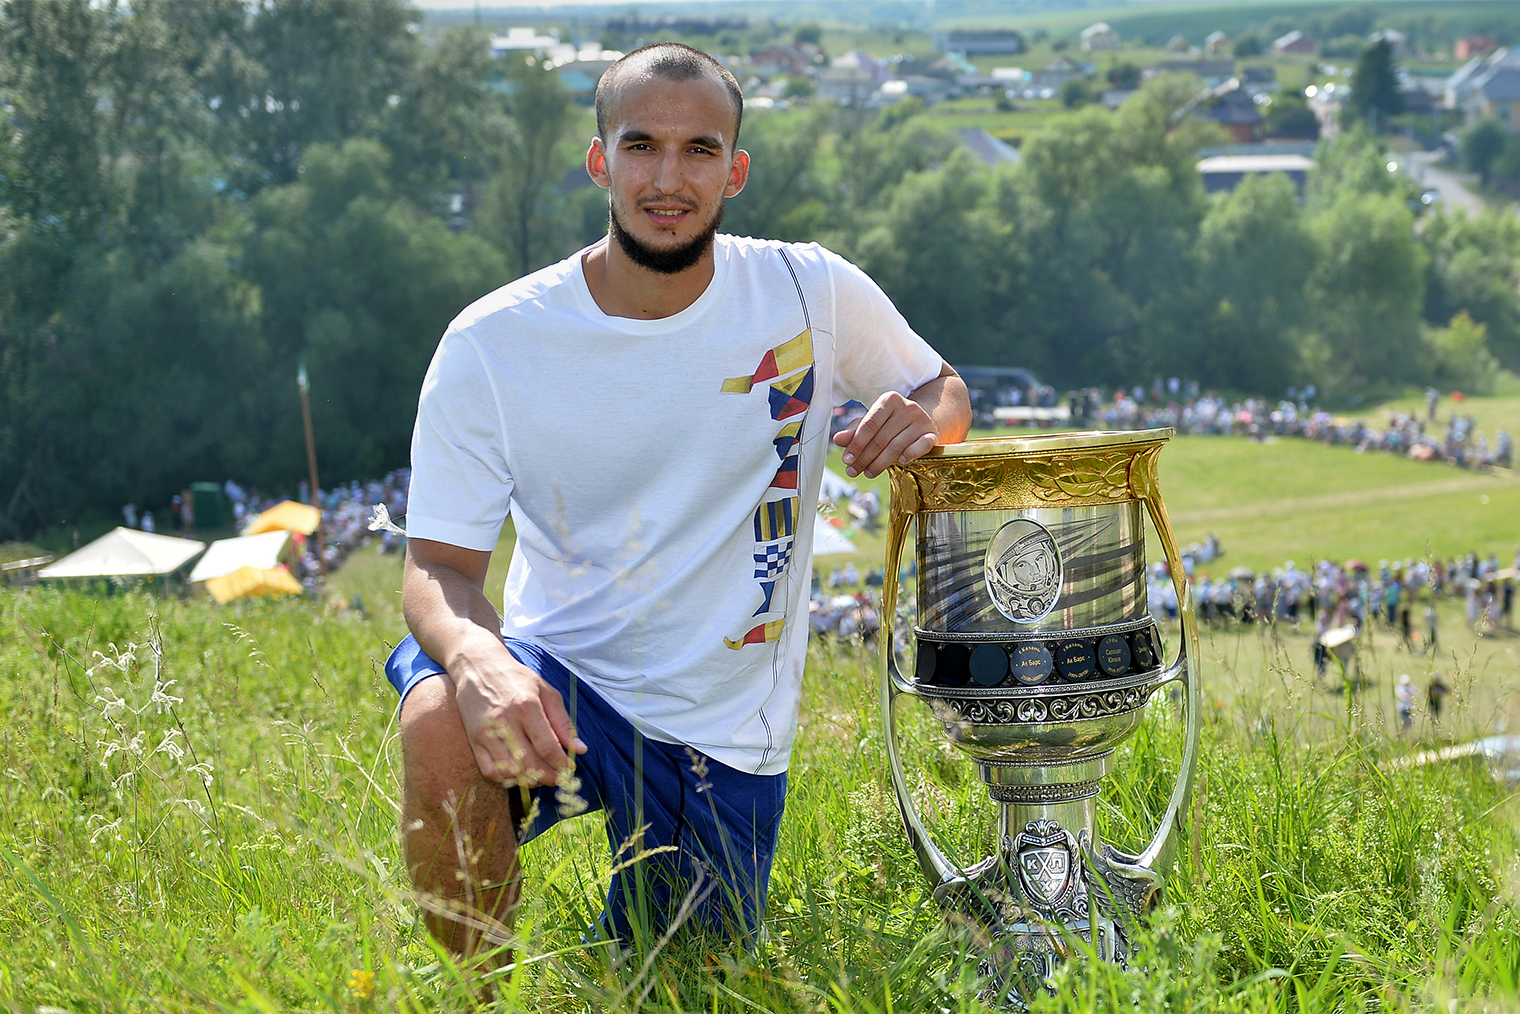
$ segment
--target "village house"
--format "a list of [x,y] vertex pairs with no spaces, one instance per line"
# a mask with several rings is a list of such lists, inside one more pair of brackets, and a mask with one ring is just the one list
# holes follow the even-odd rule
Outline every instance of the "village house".
[[1301,31],[1295,30],[1289,32],[1275,40],[1272,47],[1274,52],[1280,54],[1313,54],[1317,48],[1315,42]]
[[1465,61],[1475,57],[1481,56],[1497,48],[1498,44],[1496,39],[1485,36],[1469,36],[1457,40],[1454,45],[1453,54],[1455,59]]
[[1247,143],[1259,140],[1265,118],[1251,93],[1241,86],[1239,80],[1231,79],[1214,89],[1215,100],[1210,106],[1200,109],[1199,114],[1202,118],[1213,120],[1226,130],[1236,143]]
[[1510,48],[1496,48],[1485,55],[1474,57],[1447,78],[1443,90],[1443,108],[1454,110],[1467,110],[1469,98],[1480,82],[1486,80],[1493,71],[1500,68],[1520,68],[1520,51]]
[[1122,42],[1118,33],[1105,22],[1099,22],[1085,28],[1079,35],[1082,51],[1100,51],[1117,50],[1121,48]]
[[1511,133],[1520,133],[1520,67],[1501,65],[1490,70],[1477,80],[1463,105],[1466,120],[1470,123],[1483,118],[1495,118]]
[[820,99],[844,105],[864,105],[876,92],[880,85],[891,77],[890,68],[886,61],[857,49],[835,58],[819,77],[817,83],[817,94]]

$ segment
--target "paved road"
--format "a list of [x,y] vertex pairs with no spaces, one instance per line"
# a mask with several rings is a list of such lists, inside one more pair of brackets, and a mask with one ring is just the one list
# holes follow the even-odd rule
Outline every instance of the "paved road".
[[1476,179],[1471,175],[1455,173],[1432,165],[1438,154],[1434,152],[1415,152],[1412,157],[1412,162],[1404,164],[1414,179],[1426,187],[1434,188],[1440,192],[1442,204],[1449,209],[1461,209],[1467,213],[1476,214],[1485,209],[1486,205],[1482,198],[1463,185]]

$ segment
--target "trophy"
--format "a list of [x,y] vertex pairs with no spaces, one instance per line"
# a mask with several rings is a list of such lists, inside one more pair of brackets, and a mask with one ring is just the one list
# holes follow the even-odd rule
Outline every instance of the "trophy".
[[[1105,960],[1126,963],[1136,922],[1159,902],[1196,766],[1199,732],[1198,685],[1187,660],[1197,656],[1196,624],[1178,546],[1157,486],[1157,459],[1171,428],[1119,433],[1064,433],[952,443],[891,471],[881,700],[891,778],[912,846],[938,903],[983,930],[986,945],[979,969],[989,979],[988,996],[1020,1008],[1066,955],[1073,934]],[[909,788],[897,742],[900,705],[909,696],[926,702],[949,742],[974,763],[998,811],[995,853],[964,869],[948,859],[926,828]],[[1154,838],[1138,855],[1097,840],[1095,799],[1118,746],[1138,728],[1153,692],[1173,681],[1182,689],[1186,727],[1180,771]],[[1147,605],[1144,507],[1170,564],[1182,625],[1181,642],[1169,666]],[[910,524],[916,526],[918,601],[914,662],[907,676],[900,670],[894,631],[901,559]]]

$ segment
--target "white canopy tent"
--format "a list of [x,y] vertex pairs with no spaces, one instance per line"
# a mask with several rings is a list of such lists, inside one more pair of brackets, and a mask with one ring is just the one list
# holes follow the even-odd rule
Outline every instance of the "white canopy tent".
[[149,533],[121,527],[117,528],[56,562],[37,571],[42,580],[72,578],[162,575],[172,573],[206,548],[203,542]]
[[196,564],[189,577],[192,583],[208,580],[229,574],[243,566],[249,566],[262,570],[277,566],[280,554],[289,540],[289,530],[277,530],[250,536],[224,539],[212,543],[205,554]]
[[820,517],[814,525],[812,553],[815,557],[825,555],[857,552],[857,548],[846,536]]
[[820,488],[820,497],[832,501],[853,496],[857,490],[856,486],[825,465]]

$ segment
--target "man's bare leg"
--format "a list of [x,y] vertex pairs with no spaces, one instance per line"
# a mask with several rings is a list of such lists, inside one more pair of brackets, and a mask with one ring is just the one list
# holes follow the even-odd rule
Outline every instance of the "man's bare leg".
[[451,952],[466,960],[502,944],[502,935],[492,929],[510,929],[520,893],[520,873],[510,794],[517,791],[482,777],[456,707],[454,683],[444,674],[419,682],[406,697],[399,720],[404,769],[402,817],[403,854],[415,888],[424,899],[424,919],[432,935]]

